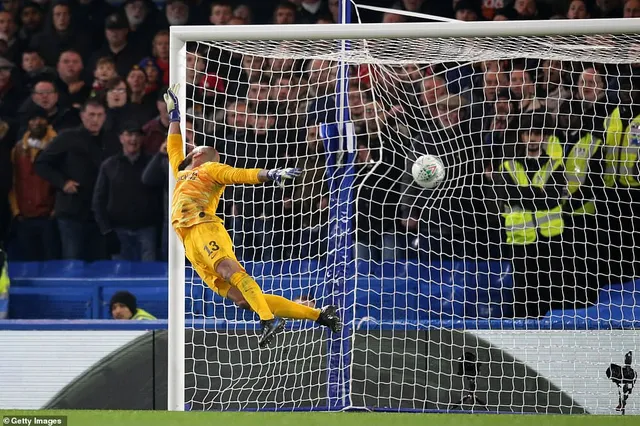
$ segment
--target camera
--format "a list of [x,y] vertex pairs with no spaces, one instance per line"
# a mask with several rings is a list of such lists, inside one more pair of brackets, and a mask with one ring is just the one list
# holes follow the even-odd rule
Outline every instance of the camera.
[[632,391],[638,376],[637,372],[632,367],[632,351],[625,353],[623,366],[612,363],[606,371],[607,378],[611,380],[618,387],[619,399],[619,403],[615,411],[620,411],[624,416],[627,400]]

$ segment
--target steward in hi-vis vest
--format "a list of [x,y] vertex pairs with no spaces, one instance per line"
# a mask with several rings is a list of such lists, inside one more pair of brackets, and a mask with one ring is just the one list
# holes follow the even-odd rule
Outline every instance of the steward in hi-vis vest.
[[496,192],[503,205],[503,216],[507,246],[511,249],[514,275],[514,317],[537,317],[545,315],[552,305],[563,303],[563,274],[564,234],[565,226],[562,213],[562,204],[567,192],[562,159],[548,155],[549,148],[561,142],[547,130],[548,117],[543,113],[535,113],[531,115],[521,115],[513,124],[516,128],[507,132],[505,142],[516,152],[512,155],[506,155],[496,176]]
[[[640,92],[640,86],[636,81],[634,90],[632,86],[630,98],[623,99],[620,105],[605,119],[605,147],[606,169],[605,178],[608,184],[615,187],[617,199],[612,199],[609,205],[609,216],[612,220],[611,224],[610,241],[613,248],[620,247],[619,257],[620,261],[619,266],[622,270],[619,279],[614,272],[611,280],[618,282],[632,280],[640,276],[640,253],[638,248],[640,244]],[[616,266],[615,256],[612,263]]]
[[609,266],[612,257],[609,237],[610,219],[608,204],[611,198],[616,198],[615,190],[611,184],[611,177],[605,174],[604,121],[608,114],[616,106],[602,98],[594,102],[584,102],[579,115],[572,116],[565,134],[565,158],[564,162],[568,193],[563,203],[564,220],[572,245],[566,247],[565,255],[574,263],[574,275],[570,278],[575,281],[576,295],[571,297],[577,302],[575,308],[584,307],[585,302],[592,303],[596,301],[598,287],[609,284],[611,273],[616,269]]

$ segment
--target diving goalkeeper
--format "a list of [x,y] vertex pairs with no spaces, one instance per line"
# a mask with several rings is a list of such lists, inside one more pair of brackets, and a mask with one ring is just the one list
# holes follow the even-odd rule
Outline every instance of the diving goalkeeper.
[[183,153],[183,143],[180,130],[180,112],[176,94],[178,85],[174,85],[164,95],[170,120],[167,142],[167,151],[171,168],[176,180],[171,210],[171,223],[184,246],[186,255],[195,270],[211,289],[221,296],[231,299],[238,307],[255,311],[261,320],[262,329],[258,346],[263,347],[269,344],[275,334],[283,330],[285,323],[283,318],[312,320],[336,332],[340,332],[342,325],[335,306],[330,305],[320,310],[296,303],[280,296],[264,294],[259,286],[240,264],[234,254],[231,240],[220,218],[215,215],[220,198],[226,185],[237,184],[256,184],[272,181],[282,185],[285,180],[292,180],[301,174],[301,170],[292,168],[267,170],[261,169],[239,169],[220,163],[219,153],[212,147],[197,147],[185,157]]

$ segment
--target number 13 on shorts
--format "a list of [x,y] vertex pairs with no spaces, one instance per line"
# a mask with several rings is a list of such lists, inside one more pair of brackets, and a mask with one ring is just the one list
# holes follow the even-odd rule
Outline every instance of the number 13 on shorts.
[[207,245],[204,246],[204,249],[210,258],[213,259],[217,253],[216,253],[220,248],[216,242],[212,240],[210,241],[209,241]]

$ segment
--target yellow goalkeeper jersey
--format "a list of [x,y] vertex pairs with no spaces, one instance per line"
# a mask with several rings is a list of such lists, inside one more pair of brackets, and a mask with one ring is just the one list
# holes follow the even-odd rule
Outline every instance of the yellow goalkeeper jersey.
[[189,170],[178,171],[178,167],[184,159],[182,136],[178,134],[170,134],[167,140],[167,151],[172,171],[177,183],[173,192],[171,212],[171,222],[174,229],[187,228],[203,222],[214,222],[223,223],[222,219],[216,216],[216,211],[225,186],[231,184],[256,184],[260,183],[258,176],[260,169],[239,169],[223,164],[211,162],[203,164],[196,168]]

